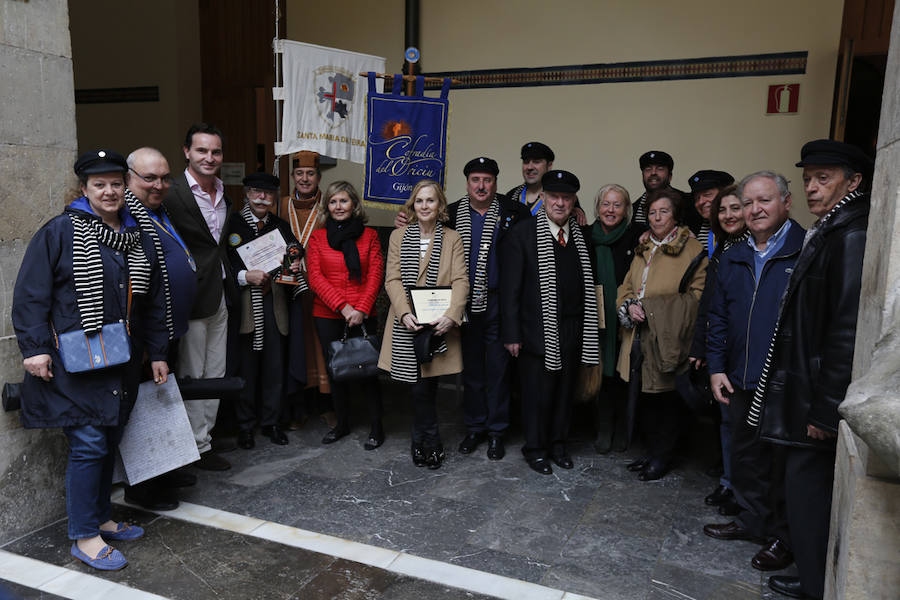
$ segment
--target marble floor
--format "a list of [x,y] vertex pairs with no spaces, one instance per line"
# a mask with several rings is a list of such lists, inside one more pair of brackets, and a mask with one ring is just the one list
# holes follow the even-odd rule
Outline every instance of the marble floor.
[[[425,558],[417,568],[406,572],[365,558],[351,560],[330,554],[326,543],[320,551],[247,535],[239,526],[223,526],[215,520],[187,522],[177,513],[157,515],[118,505],[117,514],[147,527],[146,539],[119,546],[132,563],[126,570],[101,577],[167,598],[317,598],[368,599],[517,597],[510,584],[524,581],[546,597],[638,600],[687,599],[766,599],[775,597],[765,586],[767,575],[751,568],[750,559],[759,547],[749,542],[713,540],[702,534],[702,524],[727,521],[702,501],[717,483],[703,472],[710,460],[703,426],[696,426],[676,470],[658,482],[640,482],[624,466],[636,453],[595,454],[587,411],[576,411],[571,450],[576,468],[542,476],[531,471],[520,456],[521,435],[510,434],[504,461],[488,461],[484,445],[467,457],[455,449],[464,432],[459,412],[460,395],[444,389],[439,400],[440,429],[448,455],[443,467],[435,471],[415,467],[409,458],[409,401],[402,389],[384,385],[386,444],[368,453],[361,447],[368,433],[363,396],[355,401],[353,434],[328,447],[319,443],[328,428],[317,418],[289,435],[290,445],[278,446],[258,435],[256,449],[226,452],[234,468],[224,472],[193,471],[200,477],[197,486],[181,490],[180,498],[189,504],[252,518],[247,523],[268,522],[302,530],[307,538],[317,533],[356,543],[361,557],[381,552]],[[86,573],[91,570],[69,558],[63,520],[3,547],[5,551]],[[501,576],[489,587],[478,587],[479,572]],[[21,594],[24,598],[56,597]],[[482,595],[472,589],[495,590]]]

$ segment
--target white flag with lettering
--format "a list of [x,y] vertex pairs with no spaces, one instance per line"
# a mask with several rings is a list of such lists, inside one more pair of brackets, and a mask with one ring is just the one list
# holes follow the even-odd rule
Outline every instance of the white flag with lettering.
[[365,162],[366,146],[366,109],[367,81],[357,73],[371,71],[381,73],[385,72],[385,58],[286,40],[279,40],[282,51],[283,81],[284,87],[273,90],[275,99],[283,98],[282,141],[275,144],[276,155],[284,155],[303,150],[316,151],[320,154],[361,164]]

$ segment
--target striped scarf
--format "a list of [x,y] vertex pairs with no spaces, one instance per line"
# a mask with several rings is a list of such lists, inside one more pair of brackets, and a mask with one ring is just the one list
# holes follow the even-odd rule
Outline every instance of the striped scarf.
[[120,233],[113,230],[98,218],[92,218],[76,212],[68,212],[74,231],[72,264],[74,281],[82,327],[86,333],[91,334],[98,332],[104,324],[103,280],[103,266],[99,245],[101,244],[125,254],[132,293],[144,295],[149,291],[151,267],[141,245],[140,233],[137,229]]
[[[264,332],[263,293],[261,286],[254,285],[250,285],[250,299],[254,328],[253,332],[252,347],[252,351],[259,351],[263,350]],[[251,230],[256,233],[258,230],[248,201],[240,211],[240,215]],[[263,222],[267,221],[268,214]]]
[[[414,333],[408,330],[400,323],[399,316],[395,315],[392,328],[391,377],[396,380],[415,384],[419,377],[419,368],[413,344]],[[420,242],[421,234],[419,224],[415,223],[408,226],[403,235],[400,250],[401,280],[404,287],[407,291],[417,285],[420,260]],[[435,287],[437,283],[443,236],[443,224],[436,222],[432,244],[432,249],[426,269],[426,287]],[[446,342],[442,341],[436,352],[447,352]]]
[[[791,286],[790,280],[781,298],[778,311],[778,315],[764,363],[748,413],[746,420],[747,424],[752,427],[758,427],[760,422],[777,339],[787,298],[787,292]],[[849,193],[840,201],[821,219],[808,230],[805,236],[801,256],[797,258],[798,263],[811,239],[820,233],[822,226],[849,202],[863,195],[862,191],[856,190]]]
[[633,204],[633,213],[632,222],[646,225],[648,221],[646,212],[647,210],[646,204],[647,194],[645,191]]
[[[554,238],[550,231],[549,222],[546,212],[542,209],[538,214],[536,222],[537,236],[538,277],[541,297],[544,346],[545,353],[544,364],[546,371],[559,371],[562,367],[560,348],[557,301],[556,263],[554,249]],[[584,312],[582,332],[581,362],[586,365],[596,365],[599,361],[599,335],[596,297],[587,245],[574,217],[570,217],[569,222],[570,237],[575,243],[584,279]]]
[[[493,236],[499,217],[499,203],[495,195],[491,203],[486,216],[476,259],[475,275],[470,297],[472,313],[479,313],[485,312],[487,308],[488,285],[487,260],[493,241]],[[472,243],[470,203],[469,197],[466,195],[460,200],[456,215],[455,227],[463,243],[467,268],[470,263],[471,242]]]
[[139,224],[140,229],[150,237],[153,243],[162,279],[165,298],[165,322],[168,333],[168,339],[173,340],[175,330],[172,308],[170,284],[165,257],[157,230],[146,208],[127,187],[125,193],[125,202],[129,211]]

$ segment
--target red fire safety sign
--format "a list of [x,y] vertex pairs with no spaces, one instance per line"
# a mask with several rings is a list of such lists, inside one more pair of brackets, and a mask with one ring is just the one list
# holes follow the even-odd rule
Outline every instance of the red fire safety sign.
[[799,100],[799,90],[800,84],[781,84],[779,85],[771,85],[768,89],[767,114],[784,114],[797,113]]

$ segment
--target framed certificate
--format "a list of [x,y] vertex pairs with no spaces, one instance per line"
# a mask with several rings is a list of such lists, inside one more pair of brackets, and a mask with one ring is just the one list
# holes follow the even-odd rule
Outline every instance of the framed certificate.
[[280,231],[277,228],[247,242],[236,248],[238,254],[247,270],[259,270],[271,273],[281,267],[287,245]]
[[436,287],[414,287],[409,289],[410,302],[413,314],[420,323],[429,323],[434,321],[443,316],[450,306],[452,290],[451,286],[440,286]]

